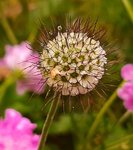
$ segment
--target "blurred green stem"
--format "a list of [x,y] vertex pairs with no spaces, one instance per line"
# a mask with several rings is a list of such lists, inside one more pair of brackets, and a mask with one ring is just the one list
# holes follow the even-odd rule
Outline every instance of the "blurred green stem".
[[96,117],[92,125],[87,134],[86,140],[86,144],[84,148],[85,149],[87,149],[87,145],[89,140],[94,134],[96,130],[96,128],[97,128],[99,124],[102,119],[103,115],[104,115],[111,105],[115,100],[117,96],[117,92],[118,88],[119,88],[123,85],[124,81],[123,81],[114,92],[110,97],[105,103],[103,107],[102,107],[100,111]]
[[108,109],[107,113],[109,117],[109,119],[110,117],[112,121],[116,122],[117,120],[116,115],[115,117],[114,111],[113,113],[111,109]]
[[51,106],[47,115],[47,117],[44,124],[41,135],[40,144],[39,142],[38,150],[44,150],[45,149],[45,145],[48,134],[49,129],[53,120],[58,107],[59,102],[60,98],[60,94],[59,97],[56,97],[57,94],[55,94],[55,97],[54,95],[53,100]]
[[129,134],[131,135],[124,136],[124,137],[114,141],[115,142],[111,143],[108,145],[107,146],[105,149],[106,150],[110,150],[119,149],[121,145],[132,139],[133,139],[133,134]]
[[14,82],[14,78],[11,76],[7,78],[6,78],[4,82],[0,85],[0,105],[5,94],[7,88]]
[[17,44],[17,40],[9,24],[7,19],[5,18],[1,18],[1,23],[3,27],[4,28],[7,35],[9,39],[12,43],[13,44]]
[[130,2],[128,1],[130,0],[122,0],[123,3],[129,15],[132,22],[133,24],[133,9]]
[[122,124],[133,112],[127,111],[121,116],[121,117],[118,121],[117,125]]
[[13,71],[12,72],[3,82],[0,86],[0,103],[1,103],[5,94],[8,87],[14,83],[23,76],[23,73],[21,71],[17,70]]

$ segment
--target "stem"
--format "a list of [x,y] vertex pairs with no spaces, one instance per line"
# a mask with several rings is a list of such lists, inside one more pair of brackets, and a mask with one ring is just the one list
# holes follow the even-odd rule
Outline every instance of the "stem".
[[56,98],[56,93],[55,95],[50,108],[46,119],[43,127],[40,141],[38,148],[38,150],[44,150],[45,145],[48,134],[49,129],[54,118],[56,111],[57,110],[60,98],[60,94],[58,98]]
[[1,23],[6,32],[7,35],[9,39],[12,43],[13,44],[17,44],[17,40],[8,22],[6,18],[1,18]]
[[116,122],[117,120],[117,119],[115,115],[111,110],[110,108],[107,112],[109,117],[113,120],[112,121]]
[[121,116],[121,117],[118,121],[117,125],[122,124],[133,112],[127,111]]
[[114,148],[118,148],[118,146],[119,146],[123,143],[132,139],[133,139],[133,134],[129,134],[131,135],[128,135],[124,137],[117,140],[116,140],[110,144],[106,146],[108,147],[105,148],[105,150],[112,150],[110,149],[114,150]]
[[131,6],[131,2],[130,4],[129,0],[122,0],[123,3],[129,15],[132,22],[133,24],[133,10]]
[[16,83],[14,82],[18,80],[16,79],[19,79],[22,75],[22,73],[21,72],[16,70],[17,71],[12,72],[3,82],[0,86],[0,105],[2,102],[2,100],[5,94],[8,87],[14,83]]
[[[109,108],[111,105],[115,100],[117,96],[117,92],[118,88],[120,88],[124,82],[125,81],[123,81],[114,92],[107,101],[102,108],[96,117],[90,129],[87,134],[86,141],[89,141],[90,137],[92,137],[94,134],[96,130],[96,129],[98,126],[103,116]],[[87,146],[86,144],[85,146]],[[86,149],[85,147],[84,149]]]
[[11,77],[6,78],[4,82],[1,84],[0,89],[0,103],[1,103],[7,89],[14,81],[14,79],[11,75]]

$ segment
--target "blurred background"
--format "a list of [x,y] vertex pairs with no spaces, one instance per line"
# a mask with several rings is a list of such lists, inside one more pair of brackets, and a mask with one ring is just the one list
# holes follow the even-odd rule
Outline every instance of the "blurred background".
[[[87,0],[0,0],[0,58],[4,57],[5,53],[5,45],[14,45],[19,44],[24,41],[28,41],[34,44],[39,33],[40,20],[44,20],[48,25],[49,23],[48,18],[60,19],[63,15],[64,16],[68,14],[73,17],[82,17],[86,18],[89,17],[94,21],[98,16],[98,23],[103,26],[107,30],[108,38],[107,40],[111,42],[115,42],[116,48],[117,46],[124,59],[122,64],[129,63],[133,63],[133,1],[131,0],[128,1],[124,0]],[[74,109],[72,112],[62,112],[62,106],[60,106],[59,112],[56,116],[55,120],[50,130],[50,134],[48,138],[47,145],[47,150],[78,150],[78,147],[84,142],[83,136],[88,130],[91,123],[98,110],[92,111],[92,110],[87,113],[82,112],[78,113],[79,112],[74,113]],[[9,82],[10,74],[8,70],[0,69],[0,115],[3,116],[6,108],[13,108],[17,110],[27,117],[33,122],[37,124],[37,128],[35,132],[39,134],[41,133],[41,129],[50,105],[46,105],[45,109],[41,110],[42,106],[45,104],[44,95],[34,94],[32,97],[32,92],[27,92],[21,96],[16,93],[16,86],[15,82]],[[112,124],[126,111],[123,106],[121,101],[118,99],[111,109],[104,118],[97,132],[95,138],[91,142],[94,150],[104,150],[110,142],[124,135],[125,137],[129,133],[133,132],[132,125],[133,121],[132,117],[128,118],[126,122],[122,127],[118,127],[112,130]],[[132,150],[133,146],[131,142],[127,143],[125,139],[120,146],[112,149],[117,150],[125,149]],[[106,96],[109,97],[113,90]],[[119,82],[121,79],[119,76]],[[115,114],[113,113],[115,109]]]

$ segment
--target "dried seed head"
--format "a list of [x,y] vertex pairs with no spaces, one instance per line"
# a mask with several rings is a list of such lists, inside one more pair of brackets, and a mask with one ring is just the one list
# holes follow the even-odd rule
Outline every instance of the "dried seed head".
[[90,91],[92,91],[99,82],[99,81],[102,77],[104,75],[105,69],[105,65],[107,62],[106,53],[102,46],[101,45],[99,40],[95,40],[93,36],[89,36],[89,35],[84,29],[84,32],[80,31],[75,30],[67,31],[63,32],[61,26],[57,26],[57,33],[55,37],[50,40],[47,41],[40,57],[41,57],[40,65],[41,71],[44,77],[47,78],[47,84],[51,87],[53,87],[55,91],[62,93],[62,95],[66,95],[75,96],[79,94],[85,94]]

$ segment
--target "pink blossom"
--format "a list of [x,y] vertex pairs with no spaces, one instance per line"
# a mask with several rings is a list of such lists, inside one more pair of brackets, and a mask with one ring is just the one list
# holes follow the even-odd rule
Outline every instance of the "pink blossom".
[[4,58],[0,60],[0,64],[3,64],[9,68],[10,70],[15,71],[21,71],[23,77],[20,78],[22,79],[18,79],[17,84],[17,92],[18,94],[22,94],[27,91],[32,91],[36,93],[42,93],[43,91],[43,82],[41,74],[38,68],[37,69],[37,65],[39,61],[38,57],[39,57],[38,53],[33,52],[31,49],[30,45],[25,42],[24,42],[19,45],[11,46],[9,46],[9,45],[5,47],[6,52]]
[[124,66],[121,71],[121,75],[123,79],[127,81],[132,80],[133,82],[133,64],[128,64]]
[[5,119],[0,119],[0,150],[37,150],[37,146],[39,141],[39,136],[37,134],[33,134],[33,130],[35,129],[36,125],[30,122],[30,120],[24,117],[18,112],[13,109],[7,109],[6,112]]
[[118,96],[123,100],[125,108],[130,111],[133,111],[133,64],[128,64],[124,66],[121,71],[121,76],[122,76],[125,81],[126,79],[126,81],[122,87],[118,89]]

